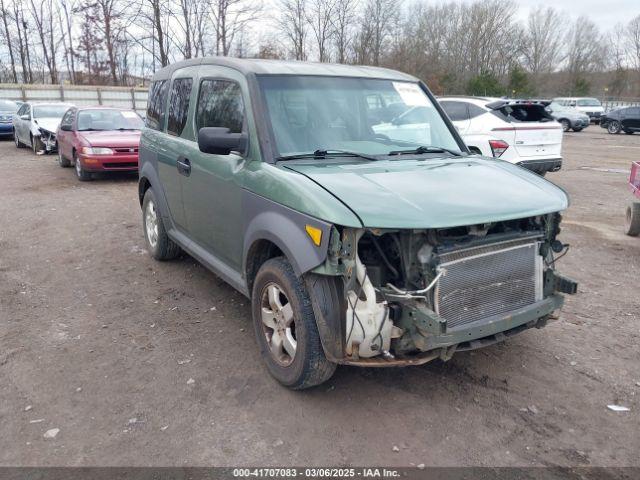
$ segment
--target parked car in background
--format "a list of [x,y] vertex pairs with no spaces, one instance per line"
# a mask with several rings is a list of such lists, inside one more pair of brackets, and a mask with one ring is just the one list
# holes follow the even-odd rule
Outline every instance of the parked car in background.
[[16,102],[9,100],[0,99],[0,138],[5,137],[13,137],[13,116],[17,111],[19,107]]
[[553,99],[554,102],[566,107],[576,108],[578,110],[588,115],[592,123],[599,124],[601,116],[604,114],[604,108],[598,99],[590,97],[558,97]]
[[542,175],[559,170],[562,165],[561,149],[562,143],[562,126],[556,122],[540,103],[480,97],[439,97],[439,101],[445,111],[449,116],[469,148],[486,156],[492,156],[522,166]]
[[590,125],[590,120],[589,116],[573,107],[564,106],[556,102],[551,102],[546,106],[546,110],[550,113],[552,117],[562,125],[563,131],[567,131],[572,130],[576,132],[579,132]]
[[77,177],[82,181],[90,180],[93,173],[115,171],[138,171],[138,149],[140,137],[140,131],[144,125],[139,115],[135,111],[105,107],[86,107],[80,108],[72,107],[64,115],[57,131],[57,145],[59,163],[61,167],[68,167],[74,164]]
[[73,105],[66,103],[43,103],[25,102],[13,116],[14,138],[15,144],[17,148],[28,146],[32,148],[35,153],[48,153],[54,151],[56,147],[56,131],[64,113]]
[[636,106],[617,109],[606,113],[602,118],[600,126],[606,129],[611,134],[617,134],[621,132],[628,134],[632,134],[637,131],[640,131],[640,107],[634,107]]
[[[563,293],[575,293],[578,284],[556,273],[553,256],[566,248],[555,236],[560,232],[560,212],[568,206],[567,194],[549,181],[507,162],[471,154],[427,86],[411,75],[382,68],[216,57],[184,61],[157,71],[151,80],[146,123],[140,142],[139,200],[147,249],[156,260],[171,260],[183,249],[250,299],[256,340],[269,372],[282,384],[294,389],[308,388],[329,379],[338,364],[380,367],[414,365],[497,342],[528,328],[543,327],[563,304]],[[519,121],[501,119],[499,125],[513,127]],[[528,132],[516,137],[526,142]]]
[[625,233],[630,236],[636,236],[640,235],[640,161],[632,162],[629,178],[629,187],[633,196],[626,210]]

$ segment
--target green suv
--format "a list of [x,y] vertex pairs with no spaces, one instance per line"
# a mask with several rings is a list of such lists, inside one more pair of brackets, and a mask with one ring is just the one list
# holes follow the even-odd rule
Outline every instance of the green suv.
[[141,136],[139,194],[147,247],[156,260],[169,260],[183,250],[251,299],[256,339],[269,372],[285,386],[299,390],[328,380],[338,364],[365,366],[397,366],[421,364],[437,358],[448,360],[456,352],[485,346],[532,327],[543,327],[564,302],[561,293],[576,293],[577,283],[556,273],[554,256],[567,247],[558,240],[560,214],[568,205],[568,197],[560,188],[527,170],[497,159],[471,155],[453,126],[426,86],[410,75],[381,68],[259,60],[207,58],[181,62],[158,71],[151,82],[145,128]]

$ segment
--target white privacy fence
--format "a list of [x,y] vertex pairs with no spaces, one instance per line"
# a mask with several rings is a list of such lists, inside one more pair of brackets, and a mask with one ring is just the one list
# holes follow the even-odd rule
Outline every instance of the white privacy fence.
[[70,103],[80,106],[89,106],[102,105],[136,110],[139,114],[145,114],[148,92],[147,88],[129,87],[87,86],[63,85],[39,85],[17,84],[0,84],[0,99],[46,102],[57,101]]

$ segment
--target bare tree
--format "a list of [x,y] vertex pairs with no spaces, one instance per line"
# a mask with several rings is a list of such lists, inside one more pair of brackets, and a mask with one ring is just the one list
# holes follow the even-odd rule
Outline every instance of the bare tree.
[[38,5],[34,0],[30,0],[30,12],[35,25],[45,63],[49,73],[51,83],[58,83],[58,76],[56,56],[57,50],[57,41],[58,34],[55,28],[56,23],[53,0],[46,0],[42,1],[38,0]]
[[538,7],[531,11],[527,20],[527,28],[523,45],[523,53],[524,65],[539,82],[541,74],[548,74],[557,68],[562,56],[563,39],[562,34],[564,32],[561,15],[551,7],[546,8]]
[[631,65],[637,70],[640,71],[640,15],[638,15],[629,22],[625,30],[625,34],[626,38],[625,45],[627,49]]
[[262,5],[259,1],[245,0],[212,0],[210,12],[216,35],[216,44],[215,49],[216,55],[221,55],[225,56],[229,55],[231,48],[236,37],[244,31],[248,24],[257,19],[258,15],[262,9]]
[[73,36],[72,31],[73,25],[72,20],[73,18],[72,13],[76,6],[76,0],[59,0],[64,14],[64,18],[62,21],[63,29],[61,30],[63,35],[63,40],[65,43],[65,56],[68,60],[70,79],[72,83],[76,83],[75,55],[73,43]]
[[316,41],[316,45],[318,52],[318,60],[321,62],[328,62],[330,59],[329,51],[330,41],[334,33],[333,24],[332,20],[336,9],[336,0],[310,0],[307,18]]
[[360,46],[363,54],[361,60],[367,60],[374,65],[379,65],[380,61],[386,41],[391,34],[393,26],[396,24],[400,13],[400,5],[399,0],[367,0],[362,15],[361,24],[362,34],[360,40]]
[[278,21],[278,26],[286,38],[286,42],[287,49],[291,51],[292,56],[297,60],[307,60],[307,38],[308,34],[307,13],[307,5],[306,0],[280,0],[279,7],[281,11]]
[[333,29],[333,37],[338,63],[346,63],[349,49],[353,40],[353,28],[355,21],[355,16],[357,5],[357,0],[336,0],[335,5],[332,23]]
[[9,11],[5,7],[4,0],[0,0],[0,14],[3,18],[4,34],[7,47],[9,53],[12,76],[14,83],[17,83],[18,81],[15,63],[14,53],[12,43],[11,33],[9,29],[8,19],[9,17]]
[[574,24],[567,33],[565,41],[567,46],[566,63],[566,68],[568,75],[568,88],[570,93],[580,94],[582,90],[588,90],[588,82],[586,79],[585,74],[591,73],[605,65],[605,51],[603,44],[602,37],[596,25],[592,21],[585,17],[581,17],[576,20]]

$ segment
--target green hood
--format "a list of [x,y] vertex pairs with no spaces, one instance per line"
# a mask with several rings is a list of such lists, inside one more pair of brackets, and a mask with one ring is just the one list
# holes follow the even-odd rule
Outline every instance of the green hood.
[[340,200],[358,216],[365,227],[376,228],[441,228],[484,223],[531,216],[564,210],[568,205],[568,198],[564,191],[545,179],[522,168],[504,161],[475,157],[419,160],[387,160],[375,162],[341,163],[295,163],[290,161],[283,166],[304,175],[324,188]]

